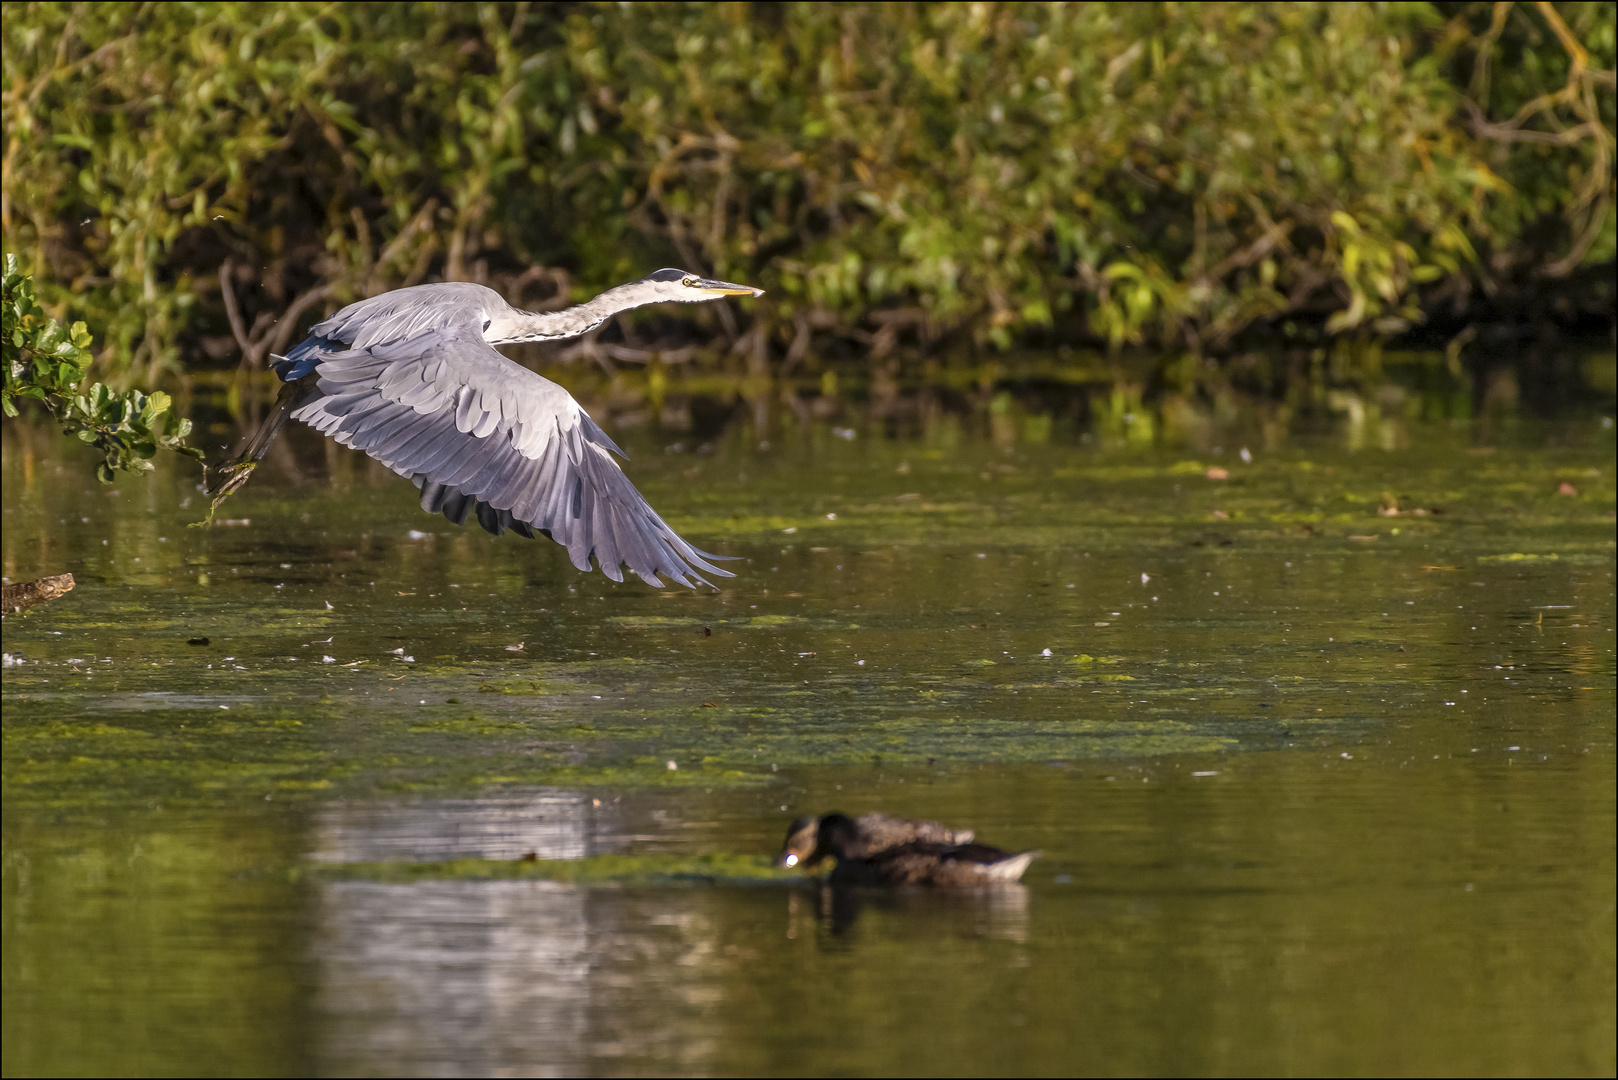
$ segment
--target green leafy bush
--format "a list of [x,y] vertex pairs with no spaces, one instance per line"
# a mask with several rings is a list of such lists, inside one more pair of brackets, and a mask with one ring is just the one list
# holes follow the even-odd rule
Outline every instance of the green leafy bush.
[[40,279],[48,305],[106,328],[108,372],[129,379],[183,368],[181,341],[223,360],[235,341],[253,364],[337,303],[432,278],[487,280],[520,304],[560,303],[670,263],[762,285],[769,295],[740,312],[691,312],[757,372],[833,352],[874,357],[949,341],[1083,340],[1219,351],[1252,327],[1294,325],[1311,334],[1392,334],[1470,296],[1538,295],[1562,275],[1558,303],[1611,315],[1614,5],[1360,4],[311,4],[9,4],[3,30],[7,180],[2,217],[6,243]]
[[5,260],[0,358],[4,368],[4,382],[0,394],[0,408],[7,417],[17,417],[19,400],[34,400],[44,407],[65,432],[95,447],[103,456],[96,473],[103,482],[111,482],[117,471],[140,472],[151,470],[150,460],[161,447],[202,461],[201,451],[184,444],[192,423],[172,413],[170,396],[160,391],[148,395],[134,389],[119,393],[97,382],[80,391],[91,363],[91,335],[82,321],[66,329],[39,307],[30,278],[20,272],[16,258],[8,254]]

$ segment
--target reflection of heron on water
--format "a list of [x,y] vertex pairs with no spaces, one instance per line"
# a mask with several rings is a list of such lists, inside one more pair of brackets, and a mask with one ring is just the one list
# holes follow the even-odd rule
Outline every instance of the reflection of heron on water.
[[608,452],[624,453],[563,388],[501,355],[494,345],[567,339],[587,333],[621,312],[651,304],[763,295],[761,290],[666,268],[565,310],[538,314],[513,308],[491,289],[473,283],[445,282],[401,289],[352,304],[312,328],[309,336],[272,365],[285,384],[274,409],[215,487],[221,498],[242,485],[288,419],[298,419],[410,479],[421,490],[421,506],[461,525],[471,515],[490,533],[544,534],[567,548],[575,567],[588,572],[592,558],[607,577],[622,581],[622,565],[652,586],[662,587],[659,573],[690,588],[706,573],[732,577],[709,560],[720,558],[695,548],[678,536],[635,489]]

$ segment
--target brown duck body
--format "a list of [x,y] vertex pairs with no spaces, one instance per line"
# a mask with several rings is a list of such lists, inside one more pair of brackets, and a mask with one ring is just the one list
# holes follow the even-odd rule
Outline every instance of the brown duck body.
[[983,844],[945,845],[920,841],[879,852],[868,858],[839,858],[829,878],[832,884],[874,886],[977,887],[1018,882],[1029,864],[1041,852],[1031,851],[1014,854]]
[[[904,819],[873,812],[851,820],[854,829],[845,833],[844,851],[849,858],[868,858],[881,852],[919,841],[951,846],[969,844],[974,836],[973,831],[952,829],[934,821]],[[824,858],[825,854],[817,856],[821,818],[807,816],[796,819],[790,826],[776,865],[791,866],[800,864],[810,869]]]
[[951,843],[918,838],[871,851],[857,821],[840,814],[829,814],[819,820],[816,847],[804,864],[812,866],[829,856],[837,860],[829,880],[833,885],[956,887],[976,887],[1017,882],[1031,861],[1041,852],[1031,851],[1014,854],[987,845],[967,842]]

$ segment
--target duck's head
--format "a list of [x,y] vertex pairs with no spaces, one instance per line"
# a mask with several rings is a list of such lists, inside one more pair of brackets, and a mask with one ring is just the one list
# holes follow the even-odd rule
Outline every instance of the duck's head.
[[806,866],[813,865],[810,861],[817,849],[819,818],[812,816],[803,816],[796,819],[789,825],[784,843],[775,865],[782,867]]
[[859,828],[855,821],[843,814],[834,812],[821,817],[818,824],[816,844],[810,862],[817,863],[829,856],[844,859],[848,850],[859,846],[860,837]]

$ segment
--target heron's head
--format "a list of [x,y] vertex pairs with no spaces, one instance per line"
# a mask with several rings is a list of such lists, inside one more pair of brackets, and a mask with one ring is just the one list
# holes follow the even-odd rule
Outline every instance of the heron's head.
[[758,297],[764,294],[762,289],[706,278],[694,273],[674,268],[666,268],[657,271],[629,287],[643,290],[655,299],[649,302],[702,302],[730,296]]

